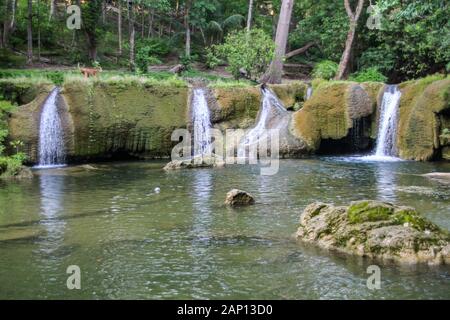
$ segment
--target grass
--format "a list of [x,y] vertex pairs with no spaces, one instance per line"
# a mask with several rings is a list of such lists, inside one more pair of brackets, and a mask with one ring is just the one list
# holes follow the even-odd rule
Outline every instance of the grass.
[[64,84],[76,82],[84,83],[99,84],[109,84],[113,85],[115,84],[127,86],[127,85],[132,86],[132,85],[141,86],[162,86],[183,87],[187,87],[187,82],[174,75],[169,78],[162,79],[154,78],[146,76],[128,75],[120,75],[104,74],[99,77],[95,77],[86,79],[80,75],[69,75],[65,76],[64,80]]
[[234,88],[238,87],[241,88],[250,87],[255,85],[256,84],[248,80],[223,80],[219,79],[209,84],[209,87],[214,88]]

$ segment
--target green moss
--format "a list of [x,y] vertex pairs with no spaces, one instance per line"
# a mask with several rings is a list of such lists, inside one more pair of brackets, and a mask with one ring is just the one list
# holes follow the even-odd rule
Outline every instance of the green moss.
[[374,205],[370,202],[365,201],[363,202],[359,202],[351,205],[347,212],[350,223],[355,223],[372,222],[377,221],[388,220],[391,216],[395,210],[391,206],[387,205],[383,205],[377,204]]
[[439,230],[435,225],[428,221],[418,214],[415,210],[411,209],[403,209],[395,212],[392,218],[395,224],[403,224],[408,223],[412,227],[420,231],[428,230],[435,231]]
[[308,86],[305,82],[296,81],[294,82],[287,83],[285,84],[269,85],[270,89],[274,91],[274,92],[287,109],[293,107],[298,103],[304,102],[304,97],[305,97]]
[[432,76],[422,79],[408,82],[401,85],[402,91],[402,97],[400,105],[400,115],[398,131],[398,144],[399,154],[402,158],[423,161],[434,159],[440,146],[439,136],[440,134],[440,123],[439,114],[449,108],[448,95],[450,91],[450,78],[442,80],[442,76]]
[[320,145],[321,139],[340,139],[347,136],[349,130],[353,125],[347,111],[347,95],[349,87],[349,83],[333,82],[328,83],[321,85],[310,99],[306,101],[302,109],[295,113],[293,117],[294,133],[305,141],[311,150],[317,150]]
[[187,102],[188,88],[184,86],[173,86],[164,82],[157,84],[151,81],[141,81],[135,78],[124,81],[113,79],[106,81],[84,81],[77,79],[67,79],[63,89],[62,93],[70,109],[70,113],[74,126],[74,150],[71,156],[75,158],[86,158],[105,157],[121,151],[132,155],[152,158],[159,157],[168,157],[174,144],[171,140],[171,135],[174,130],[186,127],[187,119]]

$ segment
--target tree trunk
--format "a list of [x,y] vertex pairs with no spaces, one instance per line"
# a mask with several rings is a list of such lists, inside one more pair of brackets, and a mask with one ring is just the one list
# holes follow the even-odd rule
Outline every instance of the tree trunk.
[[49,20],[52,20],[55,14],[56,2],[56,0],[51,0],[50,3],[50,7]]
[[150,10],[149,19],[149,28],[147,36],[148,38],[153,37],[154,33],[153,35],[153,29],[154,13],[154,9],[152,9]]
[[130,16],[129,23],[130,37],[129,41],[130,51],[130,70],[133,71],[135,70],[135,31],[134,12],[134,8],[133,3],[131,0],[129,3],[129,18]]
[[337,80],[341,80],[345,77],[348,72],[350,59],[351,59],[353,46],[356,35],[356,31],[359,19],[361,15],[365,0],[358,0],[358,4],[355,12],[353,12],[350,5],[349,0],[344,0],[344,4],[348,17],[349,17],[350,25],[345,45],[345,49],[341,58],[336,77],[334,78]]
[[4,14],[4,18],[2,31],[0,34],[1,39],[2,47],[7,47],[10,29],[11,22],[9,20],[9,16],[10,8],[9,4],[10,4],[8,0],[6,0],[5,4],[4,5],[5,10]]
[[186,0],[185,16],[184,18],[186,33],[185,55],[188,59],[191,55],[191,33],[189,19],[190,8],[191,2],[190,0]]
[[28,0],[28,7],[27,12],[28,16],[27,31],[27,65],[31,65],[33,61],[33,46],[32,25],[33,15],[32,4],[32,0]]
[[37,32],[38,50],[38,60],[40,63],[41,59],[41,38],[40,21],[40,0],[37,0],[37,30],[38,28]]
[[253,8],[254,0],[249,0],[248,16],[247,19],[247,31],[249,32],[251,28],[252,18]]
[[106,23],[106,12],[107,8],[106,3],[104,0],[102,2],[102,24],[105,25]]
[[96,61],[97,59],[97,40],[95,35],[93,34],[89,33],[87,34],[88,44],[88,51],[89,59],[92,61]]
[[121,56],[122,54],[122,1],[120,0],[118,2],[118,40],[119,44],[118,55]]
[[12,14],[10,28],[13,32],[14,31],[16,24],[16,18],[17,4],[17,0],[12,0]]
[[294,3],[294,0],[283,0],[281,8],[281,12],[279,17],[277,29],[275,42],[276,46],[275,52],[275,56],[271,64],[267,73],[262,77],[261,81],[264,83],[273,83],[271,84],[281,83],[282,79],[283,71],[283,60],[285,56],[288,37],[289,33],[290,23],[291,16]]

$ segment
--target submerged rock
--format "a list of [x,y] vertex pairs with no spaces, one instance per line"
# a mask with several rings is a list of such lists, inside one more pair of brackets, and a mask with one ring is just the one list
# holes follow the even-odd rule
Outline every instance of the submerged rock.
[[436,172],[432,173],[424,174],[423,176],[431,179],[435,179],[443,182],[450,183],[450,173],[440,172]]
[[366,200],[366,201],[351,202],[350,206],[337,206],[321,203],[315,203],[308,206],[301,215],[300,224],[296,234],[297,239],[325,248],[366,257],[392,260],[404,263],[450,264],[450,238],[447,232],[441,230],[435,225],[424,218],[413,208],[397,206],[387,203]]
[[212,156],[197,156],[192,158],[184,160],[174,160],[168,163],[164,168],[165,171],[170,171],[175,170],[186,169],[202,168],[225,167],[225,162],[218,157]]
[[7,171],[6,172],[2,174],[0,172],[0,179],[4,179],[6,180],[10,179],[17,180],[22,180],[31,179],[35,176],[34,175],[32,171],[29,167],[23,166],[21,166],[21,167],[17,169],[17,171],[12,173]]
[[236,206],[245,206],[252,205],[256,202],[253,196],[245,191],[237,189],[233,189],[227,193],[225,203],[226,205],[235,207]]

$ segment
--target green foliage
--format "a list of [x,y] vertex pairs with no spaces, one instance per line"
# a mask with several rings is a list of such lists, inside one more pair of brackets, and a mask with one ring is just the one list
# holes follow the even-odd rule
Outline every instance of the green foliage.
[[0,176],[3,178],[13,177],[17,175],[20,171],[21,168],[23,164],[26,160],[26,155],[23,153],[18,153],[14,155],[9,157],[0,156]]
[[206,49],[206,56],[205,54],[206,60],[206,66],[211,69],[213,69],[221,64],[222,61],[214,54],[214,50],[210,47]]
[[11,51],[6,49],[0,49],[0,67],[3,68],[12,68],[24,66],[26,62],[26,60],[25,56],[22,56],[18,55]]
[[182,55],[181,55],[179,59],[181,64],[183,65],[184,69],[188,71],[191,70],[191,67],[193,63],[197,60],[198,60],[198,55],[192,54],[189,56],[188,56],[184,54]]
[[147,73],[149,65],[154,65],[163,63],[159,60],[159,59],[154,56],[150,55],[150,51],[151,51],[149,47],[140,47],[137,51],[135,61],[136,59],[136,66],[139,73]]
[[249,79],[257,79],[265,72],[273,58],[274,57],[275,45],[272,39],[263,31],[259,29],[252,29],[249,34],[246,30],[232,33],[226,37],[224,44],[212,46],[211,50],[217,59],[225,59],[228,63],[228,69],[237,80],[241,75],[241,70],[245,70]]
[[387,77],[382,74],[376,67],[373,67],[366,69],[354,74],[349,77],[349,80],[359,82],[387,82]]
[[327,80],[334,78],[337,72],[338,68],[338,64],[332,61],[328,60],[323,60],[315,65],[312,75],[315,78],[319,78]]

